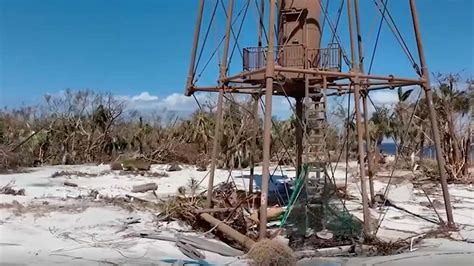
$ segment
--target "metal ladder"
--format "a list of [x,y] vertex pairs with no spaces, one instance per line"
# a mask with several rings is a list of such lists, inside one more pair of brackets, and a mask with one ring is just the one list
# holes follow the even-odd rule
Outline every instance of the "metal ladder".
[[305,81],[304,113],[305,119],[303,143],[305,148],[304,153],[304,161],[308,166],[308,170],[306,178],[306,189],[309,202],[321,195],[321,188],[320,184],[324,181],[324,175],[327,161],[326,138],[327,119],[326,110],[326,98],[325,91],[321,86],[320,80],[316,80],[314,77],[306,76]]

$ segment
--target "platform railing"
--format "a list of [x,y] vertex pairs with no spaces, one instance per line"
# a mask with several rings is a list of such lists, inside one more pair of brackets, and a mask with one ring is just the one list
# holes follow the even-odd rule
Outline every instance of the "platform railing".
[[[281,66],[299,68],[315,68],[325,70],[341,71],[341,48],[336,44],[331,44],[326,48],[306,48],[302,45],[286,45],[282,47],[275,47],[275,63]],[[250,71],[265,67],[266,58],[268,47],[248,47],[243,49],[243,71]]]
[[323,70],[341,71],[341,51],[340,47],[336,44],[331,44],[326,48],[313,49],[309,48],[307,50],[307,57],[308,63],[307,68],[315,68]]

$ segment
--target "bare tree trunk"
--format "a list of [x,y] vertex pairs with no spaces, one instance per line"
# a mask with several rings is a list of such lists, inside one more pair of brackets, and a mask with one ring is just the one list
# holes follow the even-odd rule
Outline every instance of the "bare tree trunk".
[[449,132],[451,139],[451,145],[453,149],[453,157],[454,163],[456,163],[460,162],[461,157],[461,153],[459,149],[458,143],[455,131],[455,127],[453,119],[453,115],[450,109],[449,108],[449,113],[447,114],[449,118],[448,119],[448,126]]
[[425,139],[425,135],[423,131],[423,126],[421,126],[420,133],[420,152],[419,157],[421,162],[422,161],[424,156],[424,149]]

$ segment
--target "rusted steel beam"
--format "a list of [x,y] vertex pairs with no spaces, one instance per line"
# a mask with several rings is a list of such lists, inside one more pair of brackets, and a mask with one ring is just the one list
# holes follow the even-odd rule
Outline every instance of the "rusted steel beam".
[[212,200],[214,181],[216,165],[217,165],[217,156],[219,149],[220,141],[220,137],[222,134],[223,107],[223,98],[224,90],[220,88],[219,92],[217,105],[216,116],[216,122],[213,143],[213,147],[211,157],[211,162],[209,178],[208,182],[207,197],[207,207],[212,208]]
[[270,153],[272,118],[272,105],[274,70],[274,39],[275,31],[274,33],[275,11],[275,0],[270,0],[270,5],[268,31],[269,42],[266,60],[266,69],[265,76],[266,80],[265,101],[264,127],[263,138],[263,161],[261,194],[260,219],[260,227],[259,238],[262,239],[266,238],[267,218],[267,202],[270,171],[269,169],[270,163]]
[[266,68],[261,68],[259,69],[254,70],[250,71],[247,71],[241,72],[235,75],[221,79],[221,82],[225,83],[232,82],[235,80],[244,78],[244,77],[256,74],[258,74],[266,72]]
[[[374,172],[372,161],[370,138],[369,122],[368,107],[367,100],[368,94],[367,90],[364,94],[363,92],[362,100],[364,117],[365,149],[367,156],[367,164],[369,181],[370,201],[370,206],[373,207],[375,202],[375,195],[373,178]],[[364,74],[364,66],[363,62],[364,58],[364,54],[362,42],[362,36],[360,19],[359,6],[359,0],[354,0],[354,6],[355,14],[358,45],[358,52],[359,72]],[[367,89],[368,85],[364,84],[364,89]]]
[[208,213],[221,212],[232,211],[236,209],[234,207],[230,207],[228,208],[211,208],[197,209],[193,211],[198,214],[204,213]]
[[148,183],[140,185],[133,186],[132,188],[132,192],[135,193],[141,193],[149,191],[154,191],[158,189],[158,185],[157,184],[153,182],[154,183]]
[[[287,67],[275,66],[275,72],[280,73],[280,72],[297,73],[306,74],[321,75],[319,76],[325,75],[329,77],[339,77],[354,78],[356,73],[350,72],[325,71],[314,69],[307,69],[295,68]],[[411,82],[416,84],[420,84],[423,82],[418,79],[406,78],[391,76],[380,76],[376,75],[360,74],[358,78],[364,79],[385,80],[390,81],[394,81]]]
[[364,94],[362,97],[363,110],[364,114],[364,124],[365,138],[367,158],[368,172],[369,181],[370,201],[370,206],[373,207],[375,202],[375,194],[373,178],[374,174],[373,164],[371,151],[370,150],[371,146],[370,139],[369,120],[367,99],[368,95]]
[[425,59],[424,48],[422,43],[421,34],[419,27],[419,23],[415,0],[410,0],[410,7],[417,46],[421,69],[421,79],[423,82],[421,85],[424,90],[426,101],[428,106],[432,132],[436,151],[438,168],[440,175],[441,184],[444,200],[447,218],[448,226],[454,226],[454,222],[447,181],[445,166],[445,161],[442,152],[438,121],[437,120],[437,115],[433,105],[433,97],[430,82],[429,73]]
[[[220,84],[219,92],[217,109],[216,118],[216,123],[214,135],[213,146],[211,158],[211,163],[210,174],[208,183],[207,196],[207,206],[212,208],[212,198],[214,182],[215,171],[217,162],[217,155],[219,148],[220,140],[222,133],[223,105],[223,99],[225,84]],[[234,0],[229,0],[228,14],[227,16],[226,29],[225,42],[224,47],[223,56],[220,68],[220,79],[225,78],[227,71],[227,60],[230,41],[230,36],[232,20],[232,16]]]
[[363,231],[365,236],[367,237],[371,235],[370,224],[370,217],[367,194],[367,189],[365,177],[364,152],[362,129],[362,118],[360,110],[360,79],[358,65],[356,62],[356,54],[354,40],[354,33],[353,28],[351,0],[347,1],[347,9],[349,25],[350,44],[351,50],[351,63],[352,61],[351,71],[354,75],[353,81],[354,83],[354,96],[356,119],[356,123],[358,146],[358,155],[360,170],[361,188],[363,211]]
[[198,9],[198,13],[195,30],[194,35],[192,51],[191,52],[191,56],[186,87],[185,95],[187,96],[191,96],[193,92],[192,88],[194,76],[195,62],[199,39],[201,24],[202,20],[202,16],[204,8],[204,0],[200,0]]
[[248,190],[249,194],[253,193],[254,174],[255,162],[255,156],[257,148],[257,137],[259,129],[259,122],[258,111],[259,107],[260,95],[259,95],[254,94],[252,98],[253,98],[252,113],[253,111],[253,122],[251,146],[250,163],[250,176]]
[[202,219],[206,221],[212,225],[216,227],[216,229],[238,242],[248,250],[252,248],[255,243],[253,240],[235,230],[234,229],[223,222],[211,216],[211,215],[207,213],[203,213],[199,215]]
[[295,99],[296,119],[295,135],[296,143],[296,177],[299,177],[300,175],[301,168],[303,164],[302,160],[303,148],[303,127],[302,123],[303,119],[303,98],[300,97]]

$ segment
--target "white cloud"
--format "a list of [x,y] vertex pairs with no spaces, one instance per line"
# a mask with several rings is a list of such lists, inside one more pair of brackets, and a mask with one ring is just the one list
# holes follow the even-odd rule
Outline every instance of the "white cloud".
[[370,97],[375,104],[382,105],[390,105],[395,104],[399,101],[398,100],[397,92],[393,90],[382,90],[378,91],[370,92]]
[[149,92],[142,92],[141,94],[134,96],[130,99],[133,101],[156,101],[160,98],[158,96],[150,95]]
[[[150,112],[160,112],[164,115],[171,113],[189,114],[196,110],[199,107],[193,97],[188,97],[183,94],[175,93],[162,97],[157,96],[146,91],[135,95],[122,95],[116,96],[117,99],[126,102],[126,109],[130,111],[137,111],[143,114]],[[196,97],[201,104],[214,98],[201,93],[196,95]]]
[[162,102],[162,105],[168,109],[173,110],[193,110],[197,108],[198,107],[193,97],[188,97],[183,94],[175,93],[171,93],[173,94],[167,96]]

